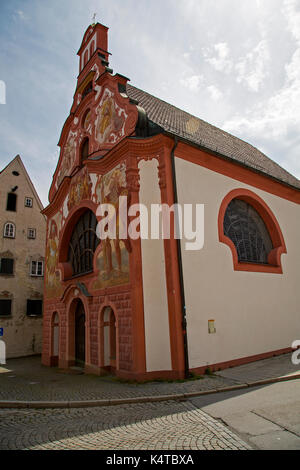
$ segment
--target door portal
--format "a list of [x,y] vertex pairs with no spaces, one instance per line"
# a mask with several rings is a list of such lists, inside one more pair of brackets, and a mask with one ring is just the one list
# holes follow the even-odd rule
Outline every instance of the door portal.
[[75,364],[79,366],[84,366],[85,362],[85,314],[84,307],[81,301],[78,302],[75,313]]

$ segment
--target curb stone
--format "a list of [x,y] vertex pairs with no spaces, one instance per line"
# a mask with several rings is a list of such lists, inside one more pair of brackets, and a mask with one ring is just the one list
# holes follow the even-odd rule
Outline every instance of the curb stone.
[[78,408],[91,407],[112,406],[126,404],[166,401],[172,400],[176,401],[184,401],[188,398],[242,389],[286,381],[295,380],[300,378],[300,373],[299,373],[293,375],[278,377],[234,385],[217,389],[195,392],[188,392],[181,394],[174,394],[126,398],[90,400],[76,401],[20,401],[4,400],[0,401],[0,408],[36,408],[43,409],[52,408]]

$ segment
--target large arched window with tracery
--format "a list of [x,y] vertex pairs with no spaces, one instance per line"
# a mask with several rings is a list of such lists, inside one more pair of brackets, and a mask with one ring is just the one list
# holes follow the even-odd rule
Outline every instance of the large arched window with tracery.
[[97,222],[96,215],[90,210],[86,210],[79,219],[74,228],[69,244],[68,260],[72,267],[73,271],[73,276],[81,274],[85,274],[93,271],[93,259],[94,253],[99,243],[99,239],[96,234]]
[[227,207],[224,219],[224,235],[231,239],[236,248],[239,262],[248,262],[268,264],[268,256],[273,248],[271,239],[265,224],[263,220],[253,206],[243,200],[237,199],[233,199]]
[[287,252],[282,232],[278,222],[272,211],[265,201],[256,194],[248,189],[241,188],[230,191],[224,198],[220,207],[218,219],[219,240],[230,248],[233,259],[233,266],[235,270],[242,271],[266,272],[282,274],[281,255]]

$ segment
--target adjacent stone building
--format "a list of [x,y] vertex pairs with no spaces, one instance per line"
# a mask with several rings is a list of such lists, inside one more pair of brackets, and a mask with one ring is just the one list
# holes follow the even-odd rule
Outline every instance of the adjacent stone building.
[[6,347],[6,358],[18,357],[41,353],[42,343],[42,323],[43,301],[44,266],[46,227],[45,217],[41,212],[43,208],[42,204],[19,155],[18,155],[0,172],[0,226],[1,230],[0,235],[0,326],[3,330],[3,337]]
[[[61,152],[49,194],[49,204],[44,211],[48,221],[43,348],[42,364],[66,367],[81,363],[87,371],[100,374],[110,371],[122,377],[140,380],[156,377],[182,378],[192,371],[202,373],[206,368],[217,369],[289,351],[294,340],[300,337],[299,307],[300,303],[299,277],[300,263],[299,241],[300,231],[300,181],[253,146],[129,84],[127,78],[110,70],[106,26],[94,24],[88,27],[79,50],[79,73],[72,106],[62,130],[59,142]],[[204,232],[200,226],[198,245],[185,231],[182,241],[174,236],[174,214],[171,214],[170,238],[126,238],[126,225],[138,224],[136,208],[140,202],[150,211],[152,204],[200,206],[199,219],[204,221]],[[117,236],[99,240],[96,228],[103,215],[97,211],[101,204],[111,204],[116,215]],[[122,202],[125,197],[132,210],[124,219]],[[140,226],[144,231],[147,225],[143,219]],[[183,215],[191,222],[191,212]]]

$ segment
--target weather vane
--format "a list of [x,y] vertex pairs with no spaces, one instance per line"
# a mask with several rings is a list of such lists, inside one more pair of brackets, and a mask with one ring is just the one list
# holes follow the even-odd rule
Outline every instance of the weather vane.
[[93,23],[95,23],[96,18],[97,14],[98,13],[94,13],[93,16],[92,21],[93,19]]

